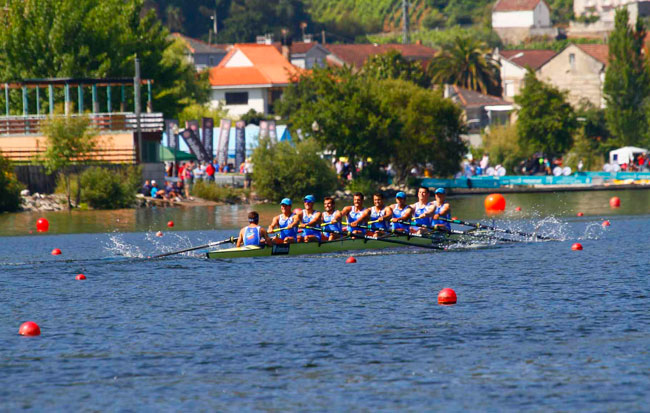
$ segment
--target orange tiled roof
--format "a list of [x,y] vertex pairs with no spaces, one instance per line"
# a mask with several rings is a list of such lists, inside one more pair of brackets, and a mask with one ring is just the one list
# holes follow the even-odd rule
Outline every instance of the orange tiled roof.
[[517,11],[529,11],[534,9],[541,0],[498,0],[494,6],[492,10],[498,12]]
[[600,62],[606,65],[608,64],[608,56],[609,50],[608,45],[604,44],[576,44],[575,46],[577,47]]
[[434,57],[436,50],[427,46],[416,44],[329,44],[324,47],[345,63],[360,68],[370,56],[381,54],[394,50],[399,52],[406,58],[412,60],[429,61]]
[[531,67],[534,71],[538,69],[557,54],[554,50],[504,50],[499,52],[500,55],[511,62],[521,67]]
[[[244,44],[235,44],[222,60],[219,65],[210,69],[209,74],[210,86],[264,85],[285,85],[290,83],[292,75],[298,73],[300,69],[294,66],[272,45]],[[228,67],[228,64],[234,55],[240,51],[251,62],[252,66]]]

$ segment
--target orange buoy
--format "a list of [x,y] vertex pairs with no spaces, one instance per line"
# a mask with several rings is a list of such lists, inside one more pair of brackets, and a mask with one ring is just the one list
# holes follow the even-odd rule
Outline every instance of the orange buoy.
[[351,256],[346,259],[346,263],[356,263],[357,261],[355,257]]
[[496,193],[494,194],[490,194],[485,198],[484,203],[485,208],[486,212],[491,213],[499,213],[504,211],[506,206],[506,199],[500,194]]
[[36,228],[38,232],[47,232],[49,229],[49,222],[47,219],[43,218],[39,218],[36,223]]
[[578,211],[577,216],[580,217],[584,216],[584,213],[583,212],[579,212]]
[[457,302],[457,298],[456,294],[454,290],[450,288],[444,288],[439,292],[438,297],[438,303],[444,305],[454,304]]
[[620,207],[621,203],[621,202],[620,198],[615,196],[615,197],[610,198],[609,203],[611,208],[616,208]]
[[27,321],[22,324],[19,328],[19,334],[25,336],[37,336],[41,334],[40,329],[40,328],[35,322],[31,321]]
[[83,274],[79,274],[74,278],[77,280],[86,280],[86,276]]
[[602,226],[605,227],[609,227],[611,224],[609,220],[606,220],[602,222]]
[[571,247],[571,249],[575,251],[576,250],[583,250],[583,248],[582,244],[578,243],[574,243]]
[[163,235],[162,231],[158,231],[156,234],[157,237],[162,237]]
[[51,255],[61,255],[62,253],[60,249],[56,248],[52,250]]
[[515,211],[519,212],[520,210],[521,212],[522,208],[518,206],[515,208]]
[[168,221],[167,226],[171,228],[172,227],[174,227],[174,222],[172,221]]

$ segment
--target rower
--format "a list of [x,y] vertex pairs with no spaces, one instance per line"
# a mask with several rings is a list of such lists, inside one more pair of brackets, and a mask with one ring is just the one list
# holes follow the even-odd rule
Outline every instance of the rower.
[[396,203],[391,206],[392,211],[391,226],[391,230],[398,232],[410,232],[410,225],[405,223],[399,221],[408,221],[412,215],[413,211],[412,207],[406,203],[406,194],[400,191],[396,195]]
[[[418,188],[418,202],[410,206],[413,208],[413,216],[412,220],[415,225],[424,227],[431,226],[431,216],[434,212],[433,203],[429,201],[430,192],[427,187],[422,186]],[[411,230],[420,234],[425,228],[416,229],[414,228]]]
[[433,213],[432,222],[433,226],[444,231],[451,231],[451,226],[449,222],[439,219],[443,218],[447,220],[451,219],[451,211],[450,204],[445,201],[446,196],[446,192],[444,188],[437,188],[434,193],[435,199],[433,203],[434,210]]
[[304,208],[300,214],[300,222],[299,228],[303,228],[303,235],[298,236],[298,242],[305,242],[320,241],[321,237],[321,232],[313,229],[307,228],[317,226],[321,219],[321,212],[315,211],[314,208],[315,197],[312,195],[308,195],[304,197]]
[[259,221],[259,215],[255,210],[248,213],[248,219],[249,225],[241,229],[236,243],[236,247],[245,246],[254,246],[271,245],[272,242],[265,229],[258,225]]
[[357,228],[358,225],[365,225],[365,218],[363,215],[365,208],[363,207],[364,197],[363,193],[357,191],[353,196],[353,205],[344,207],[342,211],[341,210],[341,215],[347,217],[348,227],[348,232],[351,232],[362,235],[365,234],[365,229],[361,228]]
[[272,222],[268,229],[268,232],[279,232],[279,234],[274,237],[274,242],[278,244],[287,243],[292,243],[296,242],[297,236],[297,229],[299,222],[297,214],[294,214],[291,208],[292,203],[289,198],[283,198],[280,204],[282,213],[279,215],[273,218]]
[[379,233],[388,231],[388,221],[392,216],[392,212],[391,207],[385,206],[382,194],[378,192],[373,195],[373,207],[366,209],[362,215],[361,219],[369,219],[369,229]]
[[[322,235],[325,240],[331,241],[340,237],[342,229],[341,219],[342,217],[341,212],[335,209],[335,200],[331,197],[324,197],[324,211],[321,215],[322,221],[321,225],[323,230]],[[337,233],[331,232],[327,231],[334,231]]]

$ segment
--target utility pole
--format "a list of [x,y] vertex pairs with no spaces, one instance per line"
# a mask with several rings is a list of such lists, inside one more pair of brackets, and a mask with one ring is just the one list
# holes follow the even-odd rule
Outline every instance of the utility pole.
[[404,44],[408,44],[409,42],[409,27],[408,6],[408,0],[402,0],[403,20],[403,38],[402,43]]
[[137,138],[138,146],[138,163],[142,163],[143,159],[142,135],[141,126],[141,93],[140,88],[141,80],[140,65],[140,61],[136,53],[135,64],[134,93],[135,103],[136,129]]

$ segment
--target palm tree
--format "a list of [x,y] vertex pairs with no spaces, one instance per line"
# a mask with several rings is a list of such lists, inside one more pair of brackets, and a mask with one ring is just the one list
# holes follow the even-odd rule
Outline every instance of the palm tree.
[[429,65],[428,69],[434,84],[455,84],[468,89],[499,96],[501,95],[501,87],[499,65],[490,55],[490,50],[485,42],[467,35],[458,35],[448,44],[443,46]]

